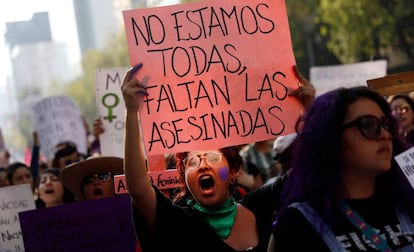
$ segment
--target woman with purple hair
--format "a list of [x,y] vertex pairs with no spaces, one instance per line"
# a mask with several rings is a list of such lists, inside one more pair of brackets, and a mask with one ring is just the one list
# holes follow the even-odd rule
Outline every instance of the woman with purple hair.
[[325,94],[317,98],[302,119],[293,166],[283,190],[283,203],[275,222],[273,251],[280,251],[363,251],[393,251],[403,249],[402,251],[413,251],[414,217],[414,192],[409,183],[393,158],[397,154],[405,150],[406,146],[399,136],[397,127],[387,101],[377,93],[365,87],[357,87],[347,89],[341,88]]

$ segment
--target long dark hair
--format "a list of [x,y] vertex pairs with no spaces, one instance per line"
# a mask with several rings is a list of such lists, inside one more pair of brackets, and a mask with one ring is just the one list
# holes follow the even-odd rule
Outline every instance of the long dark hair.
[[[291,203],[307,201],[319,215],[324,217],[326,222],[331,224],[337,213],[337,206],[346,193],[341,174],[343,166],[341,155],[341,149],[342,125],[350,105],[362,98],[366,98],[375,102],[386,116],[395,121],[392,116],[389,105],[385,99],[375,92],[365,87],[356,87],[352,88],[340,88],[322,95],[315,100],[307,114],[301,118],[301,129],[298,133],[293,166],[283,193],[282,210]],[[396,195],[400,195],[407,200],[412,201],[412,195],[408,197],[411,192],[408,182],[398,167],[397,163],[393,159],[391,171],[378,175],[376,183],[376,192],[395,200]],[[407,144],[398,135],[397,127],[393,127],[391,134],[393,138],[393,157],[407,148]],[[407,203],[412,207],[414,202]]]
[[[60,169],[56,168],[48,168],[44,170],[39,175],[36,181],[36,187],[34,188],[38,189],[40,184],[41,176],[41,175],[49,173],[54,175],[60,179],[59,175],[60,173]],[[62,183],[63,189],[64,187],[63,202],[64,204],[68,203],[75,202],[77,201],[75,197]],[[45,203],[43,201],[40,197],[35,201],[36,205],[36,208],[43,208],[45,207]]]

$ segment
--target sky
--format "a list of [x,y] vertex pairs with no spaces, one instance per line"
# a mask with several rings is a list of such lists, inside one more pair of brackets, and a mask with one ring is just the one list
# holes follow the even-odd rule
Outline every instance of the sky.
[[[0,3],[0,89],[0,119],[5,114],[11,113],[15,112],[14,100],[8,93],[11,87],[7,85],[7,78],[11,76],[10,54],[4,40],[4,35],[6,31],[6,22],[11,22],[29,20],[35,12],[47,11],[49,14],[49,20],[51,27],[52,37],[53,41],[64,43],[67,49],[67,54],[70,66],[79,67],[80,57],[80,52],[77,35],[73,4],[73,0],[2,0]],[[5,142],[12,156],[12,161],[23,161],[22,150],[18,150],[13,147],[13,141],[7,133],[10,133],[12,125],[4,121],[0,120],[0,128],[4,129],[2,134],[5,138]]]
[[[80,50],[78,42],[78,38],[73,4],[73,0],[1,0],[0,3],[0,82],[0,89],[6,84],[6,78],[11,75],[11,71],[8,48],[6,46],[4,40],[5,26],[7,22],[30,20],[34,12],[48,11],[52,34],[52,37],[55,42],[62,42],[66,44],[70,67],[79,67],[80,57]],[[179,0],[163,0],[158,4],[163,5],[179,4]]]
[[[11,71],[10,54],[7,46],[4,40],[4,35],[6,31],[6,22],[25,21],[30,20],[35,12],[40,12],[47,11],[49,14],[49,20],[51,28],[52,38],[54,42],[63,43],[66,47],[69,66],[79,70],[81,58],[77,32],[76,23],[73,4],[73,0],[1,0],[0,3],[0,118],[5,114],[15,113],[15,108],[13,99],[9,94],[11,88],[7,85],[7,79],[12,75]],[[159,4],[164,5],[177,4],[180,0],[162,0]],[[11,130],[5,126],[5,122],[0,120],[0,129],[3,128],[3,135],[6,129]],[[11,145],[12,139],[5,139],[6,145]],[[15,155],[12,150],[12,155],[18,159],[21,156]]]
[[78,43],[78,39],[76,29],[76,24],[73,5],[73,0],[14,0],[10,1],[0,1],[0,73],[0,87],[5,85],[7,76],[11,75],[9,52],[4,40],[4,35],[6,31],[6,22],[29,20],[35,12],[48,11],[53,40],[57,42],[62,42],[66,44],[68,51],[70,65],[76,65],[80,58],[80,51]]

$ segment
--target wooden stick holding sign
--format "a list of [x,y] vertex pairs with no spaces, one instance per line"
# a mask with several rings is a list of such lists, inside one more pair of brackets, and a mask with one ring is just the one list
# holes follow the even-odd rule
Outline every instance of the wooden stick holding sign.
[[380,78],[367,80],[368,87],[369,87],[375,90],[379,93],[385,96],[394,95],[404,93],[408,93],[414,90],[414,71],[410,71],[412,72],[408,72],[390,75]]

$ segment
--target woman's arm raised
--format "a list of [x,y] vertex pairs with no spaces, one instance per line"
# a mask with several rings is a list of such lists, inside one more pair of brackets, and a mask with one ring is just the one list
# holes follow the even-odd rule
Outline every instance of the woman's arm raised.
[[124,169],[128,191],[139,212],[146,221],[149,227],[153,230],[155,229],[156,217],[156,194],[154,189],[150,183],[148,176],[141,134],[139,128],[139,120],[138,111],[143,107],[143,99],[147,94],[145,85],[136,79],[134,78],[134,74],[142,67],[142,63],[135,66],[128,71],[125,76],[121,88],[125,103],[126,111],[125,137],[124,156]]

